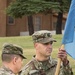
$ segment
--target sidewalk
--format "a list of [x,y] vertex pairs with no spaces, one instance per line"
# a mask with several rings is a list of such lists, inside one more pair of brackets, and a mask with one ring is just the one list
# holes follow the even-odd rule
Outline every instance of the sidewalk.
[[[20,36],[28,36],[29,34],[29,32],[20,32]],[[54,30],[52,31],[50,31],[52,35],[56,35],[56,31]],[[62,30],[62,35],[64,32],[64,30]]]

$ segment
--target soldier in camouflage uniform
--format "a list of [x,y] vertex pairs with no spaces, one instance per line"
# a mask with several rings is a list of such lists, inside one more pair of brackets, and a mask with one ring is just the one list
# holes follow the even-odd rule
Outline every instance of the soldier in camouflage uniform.
[[[34,46],[36,50],[36,54],[30,62],[26,64],[22,70],[20,71],[19,75],[54,75],[55,74],[56,64],[57,66],[57,61],[55,59],[51,58],[52,48],[52,43],[55,42],[56,42],[56,40],[52,38],[52,36],[50,32],[51,31],[44,30],[39,31],[35,32],[32,36],[34,42]],[[67,55],[65,50],[61,50],[61,48],[58,53],[58,59],[59,57],[62,61],[62,62],[59,75],[73,75],[72,69],[71,68],[69,64],[69,60],[67,59]]]
[[16,45],[7,43],[8,44],[4,44],[1,56],[2,62],[2,67],[0,69],[0,75],[14,75],[19,72],[22,66],[23,61],[22,60],[26,58],[23,56],[23,49],[20,47]]

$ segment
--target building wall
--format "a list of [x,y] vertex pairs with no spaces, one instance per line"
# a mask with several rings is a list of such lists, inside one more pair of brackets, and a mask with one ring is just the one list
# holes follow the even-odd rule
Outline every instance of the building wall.
[[[27,22],[27,17],[23,16],[22,18],[14,18],[14,23],[10,24],[9,21],[9,16],[7,14],[7,18],[5,19],[7,19],[6,26],[6,36],[19,36],[21,32],[23,32],[28,31]],[[7,0],[7,7],[11,2],[12,1],[14,0]]]
[[28,31],[27,22],[27,17],[25,17],[21,18],[15,19],[15,21],[13,25],[9,24],[7,24],[6,28],[7,36],[19,36],[21,31],[22,32]]
[[46,14],[48,15],[43,15],[42,21],[43,19],[42,24],[42,29],[51,30],[52,30],[52,14]]
[[5,4],[7,4],[7,0],[0,0],[0,36],[3,36],[1,37],[6,36],[6,18],[5,9],[7,5]]
[[[12,0],[0,0],[0,36],[20,36],[20,33],[23,32],[28,32],[28,23],[27,16],[22,16],[24,17],[20,18],[15,19],[14,17],[14,22],[15,23],[11,24],[8,23],[9,19],[7,18],[9,18],[8,14],[7,16],[5,12],[4,12],[6,7],[7,7]],[[34,31],[41,30],[55,30],[57,19],[57,17],[52,15],[53,14],[48,14],[46,15],[42,13],[38,13],[40,14],[33,15],[33,19]],[[66,20],[63,19],[63,27]]]
[[[34,29],[36,31],[36,30],[52,30],[52,14],[48,14],[46,15],[41,13],[41,14],[37,14],[33,16],[33,24],[34,24]],[[39,18],[40,21],[39,21],[38,20],[36,21],[36,18]],[[40,23],[37,23],[37,22],[40,22]],[[38,28],[38,26],[40,27]],[[37,27],[37,28],[36,27]],[[38,28],[38,29],[37,28]]]

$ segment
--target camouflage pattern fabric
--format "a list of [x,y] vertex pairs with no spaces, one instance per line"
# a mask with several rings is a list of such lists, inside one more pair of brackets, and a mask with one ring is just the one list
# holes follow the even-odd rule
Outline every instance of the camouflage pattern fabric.
[[[55,59],[50,58],[49,60],[41,62],[36,60],[34,57],[29,63],[25,66],[24,67],[20,72],[19,75],[54,75],[55,73],[57,62]],[[60,72],[60,74],[58,75],[73,75],[72,69],[70,68],[69,64],[65,66],[63,65],[61,65]]]
[[3,66],[0,68],[0,75],[15,75],[11,70]]
[[2,54],[14,54],[19,55],[24,59],[26,59],[26,57],[24,57],[23,53],[23,49],[17,45],[8,43],[6,43],[3,45]]
[[47,43],[51,41],[56,42],[56,40],[52,38],[52,33],[51,35],[50,31],[46,30],[42,30],[40,31],[36,31],[32,36],[33,42],[36,43],[36,42],[43,43]]

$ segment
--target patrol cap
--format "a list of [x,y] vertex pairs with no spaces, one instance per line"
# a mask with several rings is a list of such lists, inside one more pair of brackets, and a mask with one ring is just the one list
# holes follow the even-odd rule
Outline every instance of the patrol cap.
[[43,43],[47,43],[51,41],[56,42],[56,40],[52,38],[52,36],[50,32],[51,31],[46,30],[42,30],[40,31],[36,31],[32,36],[33,42],[35,43],[36,42]]
[[20,47],[14,44],[6,43],[3,45],[2,54],[14,54],[19,55],[24,59],[26,59],[26,57],[24,57],[23,53],[23,49]]

